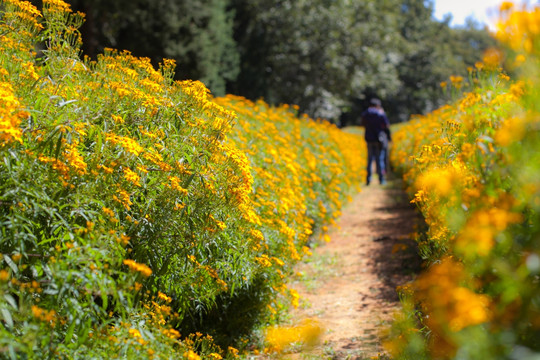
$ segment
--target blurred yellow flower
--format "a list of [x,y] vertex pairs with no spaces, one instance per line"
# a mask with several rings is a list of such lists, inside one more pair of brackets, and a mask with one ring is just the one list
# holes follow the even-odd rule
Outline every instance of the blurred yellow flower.
[[128,267],[131,271],[140,272],[143,276],[148,277],[152,274],[152,270],[146,265],[141,263],[138,263],[133,260],[127,259],[126,258],[123,262],[124,265],[128,266]]
[[319,322],[314,319],[307,319],[297,326],[279,327],[275,327],[269,328],[266,333],[265,339],[268,345],[267,352],[282,352],[291,346],[296,344],[300,344],[304,347],[313,347],[318,343],[323,330]]

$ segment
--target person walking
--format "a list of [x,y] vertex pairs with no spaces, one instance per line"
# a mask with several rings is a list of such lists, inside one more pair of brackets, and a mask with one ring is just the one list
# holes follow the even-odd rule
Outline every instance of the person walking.
[[362,120],[361,124],[365,129],[365,138],[367,145],[368,158],[367,167],[367,174],[366,185],[370,184],[372,176],[372,163],[375,162],[376,166],[376,170],[381,184],[385,184],[386,166],[388,143],[391,141],[390,124],[383,108],[380,100],[373,97],[370,101],[369,106],[361,115]]

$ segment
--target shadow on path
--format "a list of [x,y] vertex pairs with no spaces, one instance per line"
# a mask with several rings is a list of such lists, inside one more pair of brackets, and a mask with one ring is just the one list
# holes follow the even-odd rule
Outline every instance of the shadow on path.
[[418,254],[417,244],[410,236],[416,229],[417,224],[421,221],[421,216],[410,202],[405,192],[401,189],[402,185],[401,180],[392,180],[381,192],[381,205],[373,208],[373,218],[366,223],[372,233],[378,235],[371,240],[380,244],[373,253],[371,265],[375,266],[375,272],[381,282],[381,291],[376,297],[381,300],[393,302],[399,301],[396,287],[403,285],[404,279],[411,280],[421,269],[422,261]]

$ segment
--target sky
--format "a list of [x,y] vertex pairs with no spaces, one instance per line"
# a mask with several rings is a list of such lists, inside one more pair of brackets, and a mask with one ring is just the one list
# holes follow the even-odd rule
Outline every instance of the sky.
[[468,16],[472,15],[479,21],[488,25],[493,30],[497,17],[499,5],[504,1],[502,0],[434,0],[435,10],[434,15],[437,20],[442,20],[445,14],[450,13],[452,14],[453,19],[451,23],[452,26],[463,25]]

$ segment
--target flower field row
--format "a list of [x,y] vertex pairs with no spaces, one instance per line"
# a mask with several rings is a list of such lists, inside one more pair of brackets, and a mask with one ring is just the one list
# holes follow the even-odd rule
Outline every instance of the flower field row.
[[326,225],[332,222],[350,193],[363,177],[363,140],[324,122],[301,117],[293,106],[275,107],[233,96],[214,99],[200,81],[173,81],[175,63],[165,59],[156,71],[148,59],[134,57],[128,52],[109,49],[95,60],[79,58],[81,39],[78,30],[85,16],[74,12],[62,0],[45,0],[42,12],[23,0],[2,0],[0,18],[0,252],[0,353],[6,358],[84,358],[90,353],[96,358],[171,358],[236,358],[238,350],[228,346],[249,333],[258,324],[280,310],[280,298],[295,298],[295,293],[283,286],[293,264],[308,252],[310,238],[325,236]]
[[[424,216],[426,228],[416,234],[420,252],[426,262],[426,269],[413,283],[400,288],[405,309],[397,318],[389,334],[388,347],[396,359],[451,359],[488,359],[527,358],[540,352],[540,241],[540,38],[539,34],[540,8],[503,3],[497,36],[507,50],[491,50],[471,73],[470,78],[475,87],[454,103],[404,125],[393,136],[395,144],[391,160],[402,171],[412,197]],[[503,61],[512,74],[513,80],[498,68]]]

